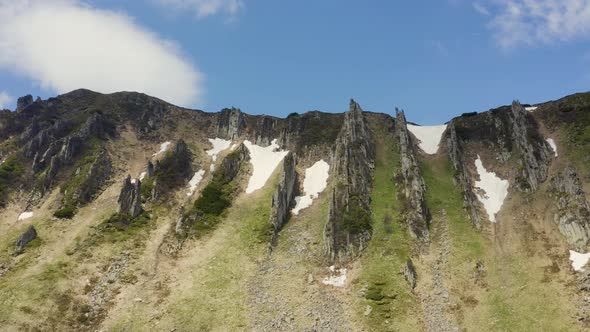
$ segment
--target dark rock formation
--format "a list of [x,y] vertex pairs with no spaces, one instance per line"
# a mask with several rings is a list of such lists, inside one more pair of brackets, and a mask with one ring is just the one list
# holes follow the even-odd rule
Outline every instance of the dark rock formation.
[[50,144],[63,137],[67,134],[72,126],[71,121],[59,120],[52,125],[45,129],[39,131],[31,140],[27,142],[24,149],[24,153],[27,158],[33,158],[36,154],[41,152],[48,148]]
[[37,232],[33,225],[29,226],[25,232],[20,235],[16,242],[16,254],[19,254],[23,252],[26,245],[32,241],[36,238],[37,238]]
[[272,198],[270,221],[273,227],[273,236],[270,244],[274,244],[279,232],[288,220],[290,209],[293,205],[294,198],[297,185],[297,174],[295,169],[296,159],[292,152],[289,152],[285,157],[283,161],[283,167],[279,184]]
[[226,156],[222,161],[220,167],[214,172],[217,174],[226,182],[232,181],[238,174],[241,169],[244,162],[250,159],[249,151],[246,146],[242,143],[231,153]]
[[153,177],[155,174],[155,167],[151,160],[149,161],[148,162],[146,174],[146,177],[149,178]]
[[549,165],[553,155],[553,151],[547,142],[541,138],[536,127],[536,124],[530,115],[518,101],[514,101],[511,108],[512,128],[512,139],[515,145],[522,152],[522,171],[521,176],[526,181],[517,181],[517,186],[524,191],[536,191],[540,183],[546,181]]
[[[157,162],[155,166],[152,167],[154,182],[152,199],[156,200],[163,195],[180,186],[184,185],[188,179],[192,176],[192,154],[185,142],[181,139],[176,144],[171,153],[167,153],[163,159]],[[148,162],[148,173],[150,167]]]
[[336,141],[332,157],[333,183],[328,219],[324,233],[324,241],[327,254],[332,261],[337,259],[341,261],[349,259],[363,249],[371,236],[370,196],[372,185],[372,173],[374,169],[375,148],[373,139],[365,121],[362,108],[351,99],[349,112],[345,113],[343,125]]
[[413,263],[411,259],[408,259],[402,268],[402,275],[403,273],[405,279],[408,283],[411,288],[411,289],[415,289],[417,282],[417,273]]
[[404,112],[396,109],[396,132],[399,138],[399,142],[401,165],[401,176],[403,180],[404,190],[404,195],[408,205],[404,212],[409,228],[411,235],[419,239],[424,239],[428,238],[428,229],[431,216],[426,204],[425,195],[426,188],[419,167],[415,154],[414,146],[410,135],[408,131]]
[[19,112],[23,110],[30,105],[33,104],[33,99],[32,95],[25,95],[27,96],[19,97],[17,101],[16,111]]
[[589,248],[590,240],[590,206],[583,189],[582,184],[577,174],[576,170],[569,165],[563,172],[553,178],[551,182],[553,191],[554,200],[557,210],[554,216],[554,220],[557,224],[561,233],[565,236],[570,246],[576,250],[585,252]]
[[465,162],[463,152],[462,141],[458,138],[455,128],[455,126],[453,119],[448,126],[447,150],[450,159],[456,172],[455,180],[461,187],[464,199],[464,205],[467,210],[470,219],[473,225],[480,229],[482,222],[478,208],[479,203],[475,193],[473,190],[473,185],[469,174],[465,166]]
[[95,160],[91,165],[80,186],[74,194],[72,198],[81,204],[85,204],[91,201],[110,178],[112,170],[111,160],[106,150],[102,150],[97,156]]
[[243,129],[245,125],[245,117],[243,113],[239,109],[235,108],[229,109],[224,109],[218,114],[217,123],[217,128],[216,133],[217,137],[223,138],[228,140],[232,140],[236,139],[240,136]]
[[137,179],[132,183],[131,178],[132,177],[128,176],[125,180],[118,199],[119,207],[119,213],[128,215],[132,218],[136,217],[142,212],[141,199],[141,181]]

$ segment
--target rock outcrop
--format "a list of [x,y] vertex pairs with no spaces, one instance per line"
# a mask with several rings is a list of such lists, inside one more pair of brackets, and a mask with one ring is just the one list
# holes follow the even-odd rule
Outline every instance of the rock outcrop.
[[557,224],[560,231],[564,236],[571,247],[578,251],[586,252],[590,247],[590,205],[587,199],[580,180],[575,169],[569,165],[563,172],[553,178],[551,182],[553,193],[553,199],[556,205],[557,210],[554,216],[554,220]]
[[274,244],[279,232],[288,220],[290,208],[293,206],[294,197],[296,193],[297,183],[297,174],[295,169],[296,159],[293,153],[289,152],[283,160],[283,168],[281,174],[280,181],[273,195],[271,203],[271,209],[270,222],[273,227],[273,236],[270,244]]
[[30,105],[33,104],[33,98],[31,94],[24,96],[17,99],[16,111],[19,112],[23,110]]
[[139,179],[135,179],[132,183],[130,175],[125,180],[118,199],[119,207],[118,213],[129,215],[131,219],[135,218],[140,215],[142,211],[141,200],[141,182]]
[[462,141],[458,138],[453,119],[448,126],[447,148],[449,157],[456,172],[455,180],[461,187],[463,194],[464,202],[464,206],[467,210],[470,220],[475,227],[479,229],[482,223],[478,207],[479,202],[473,189],[473,184],[469,174],[465,166],[465,162],[463,152]]
[[534,121],[526,110],[518,101],[513,101],[511,109],[512,129],[511,133],[514,144],[521,151],[522,157],[522,163],[521,180],[516,183],[517,187],[523,191],[536,191],[540,183],[544,182],[547,178],[548,170],[553,154],[552,150],[548,143],[540,137]]
[[411,235],[419,239],[427,239],[429,233],[428,229],[431,216],[426,204],[425,195],[426,187],[419,168],[412,139],[408,131],[404,112],[396,109],[396,122],[395,126],[396,133],[399,139],[399,144],[401,165],[400,174],[403,182],[404,190],[403,194],[407,202],[404,212],[409,229]]
[[349,259],[363,249],[371,236],[371,222],[370,197],[372,185],[372,175],[374,168],[375,149],[373,139],[366,123],[362,109],[355,101],[351,99],[349,112],[345,113],[343,125],[336,141],[332,156],[333,181],[328,218],[324,232],[325,249],[331,261],[337,260],[344,261]]
[[173,150],[165,155],[163,159],[157,161],[155,165],[148,161],[147,172],[148,179],[152,179],[153,182],[152,199],[157,200],[164,195],[177,188],[185,184],[190,178],[192,174],[192,154],[185,142],[181,139],[176,144]]
[[19,254],[23,252],[26,245],[32,241],[36,238],[37,238],[37,232],[33,225],[29,226],[25,232],[20,235],[16,242],[16,254]]
[[229,109],[224,109],[218,114],[216,135],[218,137],[230,140],[234,140],[238,138],[241,134],[242,130],[245,125],[245,117],[243,113],[239,109],[235,108]]
[[408,283],[411,289],[415,289],[417,282],[417,273],[413,263],[411,259],[408,259],[402,268],[402,275],[403,273],[405,279]]
[[97,156],[94,162],[90,166],[90,167],[81,184],[73,196],[74,200],[81,204],[86,204],[92,200],[109,179],[112,173],[112,167],[111,160],[106,150],[102,150]]

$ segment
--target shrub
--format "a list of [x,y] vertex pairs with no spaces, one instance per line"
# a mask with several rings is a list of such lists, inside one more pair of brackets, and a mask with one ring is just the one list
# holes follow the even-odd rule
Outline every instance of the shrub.
[[58,210],[54,213],[54,216],[61,219],[71,219],[76,213],[77,212],[75,207],[70,206],[66,206]]

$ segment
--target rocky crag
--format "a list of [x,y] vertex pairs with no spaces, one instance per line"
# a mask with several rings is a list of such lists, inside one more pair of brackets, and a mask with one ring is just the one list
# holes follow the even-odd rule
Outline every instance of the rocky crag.
[[271,245],[275,243],[278,235],[280,231],[287,222],[289,217],[290,210],[293,206],[294,200],[298,186],[297,175],[295,168],[296,162],[296,158],[292,152],[289,152],[283,160],[283,165],[278,186],[273,195],[271,203],[271,207],[270,222],[273,228],[273,234],[271,240]]
[[362,109],[355,101],[351,99],[350,110],[344,115],[344,122],[335,144],[332,160],[333,181],[328,218],[324,233],[326,251],[331,260],[344,261],[352,257],[365,247],[371,235],[370,197],[375,154],[374,142],[365,121]]
[[560,231],[564,236],[572,248],[578,251],[585,251],[589,249],[590,239],[590,205],[587,199],[580,180],[576,171],[572,166],[568,166],[559,174],[551,179],[553,197],[557,210],[554,216],[554,221],[558,226]]
[[428,238],[428,231],[430,219],[430,213],[426,204],[425,194],[426,188],[424,181],[420,173],[420,169],[415,154],[415,148],[410,135],[408,131],[404,111],[396,110],[396,125],[395,129],[399,140],[400,157],[401,165],[400,170],[401,180],[404,189],[403,194],[406,203],[404,209],[405,218],[411,235],[419,239],[423,240]]

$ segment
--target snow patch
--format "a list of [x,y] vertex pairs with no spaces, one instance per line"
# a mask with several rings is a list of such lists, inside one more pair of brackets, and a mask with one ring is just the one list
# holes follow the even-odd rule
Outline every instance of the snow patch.
[[569,258],[572,262],[572,266],[576,272],[577,271],[582,272],[586,270],[584,268],[590,259],[590,253],[580,253],[570,250],[569,249],[570,256]]
[[215,165],[213,164],[211,164],[209,168],[211,173],[212,172],[215,170]]
[[407,127],[410,132],[420,140],[419,146],[425,153],[430,154],[436,154],[439,148],[439,144],[442,136],[448,125],[428,126],[417,126],[408,124]]
[[202,170],[197,171],[188,183],[189,189],[187,196],[192,196],[194,193],[197,187],[202,180],[205,173],[205,171],[201,169]]
[[29,212],[24,212],[19,215],[18,217],[18,221],[25,220],[30,218],[33,217],[33,212],[27,211]]
[[212,158],[213,162],[215,162],[219,153],[225,150],[230,146],[231,142],[230,140],[226,140],[219,138],[215,138],[213,139],[208,139],[211,144],[214,145],[212,149],[206,151],[207,154]]
[[535,106],[528,106],[530,107],[525,107],[525,110],[530,112],[534,111],[539,107]]
[[299,196],[295,198],[296,204],[292,211],[293,214],[298,215],[299,211],[312,205],[313,199],[317,198],[319,194],[326,188],[329,174],[329,164],[323,160],[320,160],[306,170],[303,185],[304,196]]
[[153,154],[153,157],[156,157],[166,152],[171,144],[173,144],[169,141],[165,141],[167,142],[161,143],[159,151]]
[[145,172],[142,172],[139,176],[139,180],[142,181],[145,177],[147,174],[147,172],[143,171]]
[[254,144],[247,140],[244,141],[244,144],[248,149],[250,153],[250,161],[253,167],[253,171],[246,189],[246,193],[250,193],[263,187],[270,176],[278,165],[288,153],[288,151],[279,150],[279,147],[277,143],[277,139],[274,139],[268,147],[262,147]]
[[238,145],[239,144],[236,143],[232,144],[231,148],[230,146],[230,151],[233,151]]
[[347,272],[348,272],[346,268],[336,269],[335,266],[331,266],[327,269],[330,271],[330,276],[323,278],[322,281],[323,284],[332,286],[337,287],[344,287],[347,277]]
[[488,172],[483,165],[479,155],[478,154],[475,164],[480,180],[475,182],[475,186],[485,191],[485,194],[477,193],[478,199],[484,206],[489,218],[492,223],[496,223],[496,213],[500,211],[502,205],[505,198],[507,197],[508,193],[509,182],[507,180],[503,180],[496,176],[495,172]]
[[555,141],[551,138],[547,138],[546,140],[547,142],[551,147],[554,152],[556,158],[558,156],[557,147]]

